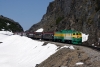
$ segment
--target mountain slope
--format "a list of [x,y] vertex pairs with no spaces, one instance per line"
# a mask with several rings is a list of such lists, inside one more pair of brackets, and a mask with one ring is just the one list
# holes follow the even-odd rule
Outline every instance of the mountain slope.
[[58,31],[64,29],[68,29],[66,30],[70,29],[80,31],[84,33],[89,34],[89,38],[87,42],[83,44],[93,45],[91,44],[99,45],[99,43],[98,43],[100,40],[99,41],[100,35],[100,6],[99,8],[100,4],[99,5],[100,1],[100,0],[54,0],[52,3],[51,1],[48,7],[47,6],[47,11],[45,15],[44,13],[44,15],[40,22],[36,24],[35,24],[28,30],[30,31],[34,31],[40,28],[43,28],[45,32],[46,31]]
[[15,32],[19,32],[23,31],[23,29],[19,23],[14,21],[14,20],[11,19],[3,16],[1,14],[0,17],[0,30],[5,30]]

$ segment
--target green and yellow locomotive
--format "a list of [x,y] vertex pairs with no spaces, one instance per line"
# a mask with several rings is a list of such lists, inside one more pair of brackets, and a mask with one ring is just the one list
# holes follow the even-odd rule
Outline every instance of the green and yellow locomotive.
[[62,31],[54,32],[54,41],[69,42],[67,43],[77,44],[81,44],[82,42],[82,34],[80,32],[72,30],[60,30]]

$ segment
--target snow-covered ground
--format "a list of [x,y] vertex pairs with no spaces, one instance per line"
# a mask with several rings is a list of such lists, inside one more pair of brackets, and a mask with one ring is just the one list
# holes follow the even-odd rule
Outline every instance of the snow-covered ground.
[[[14,36],[12,32],[6,31],[0,31],[0,67],[35,67],[35,65],[40,63],[46,59],[51,55],[55,53],[56,51],[57,53],[57,49],[58,47],[56,45],[48,43],[47,45],[43,45],[44,43],[44,42],[33,40],[29,38],[24,36],[15,35]],[[83,38],[82,41],[86,41],[88,39],[88,35],[83,34],[82,37]],[[68,48],[73,50],[76,49],[72,46],[65,46],[61,47],[61,49],[64,48]],[[35,32],[38,32],[43,31],[43,30],[41,27],[40,29]]]
[[46,59],[51,55],[55,53],[57,50],[56,50],[57,48],[58,47],[53,44],[48,44],[44,46],[42,46],[44,42],[41,42],[33,40],[24,36],[14,35],[11,34],[13,33],[1,31],[0,34],[0,42],[3,42],[1,43],[0,44],[0,67],[35,67],[35,65],[40,63]]
[[[0,31],[0,67],[35,67],[35,65],[40,63],[46,59],[51,55],[55,53],[56,52],[58,47],[56,45],[48,43],[47,45],[43,45],[44,43],[44,42],[33,40],[29,38],[24,36],[14,35],[13,34],[13,33],[5,31]],[[72,46],[64,46],[67,48],[74,49],[74,47]]]

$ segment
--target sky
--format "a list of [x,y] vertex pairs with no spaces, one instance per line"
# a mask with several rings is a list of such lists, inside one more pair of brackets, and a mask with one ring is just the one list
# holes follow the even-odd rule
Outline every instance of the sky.
[[0,15],[2,15],[9,18],[14,20],[14,21],[19,23],[23,28],[24,30],[28,30],[32,25],[37,23],[41,20],[43,16],[46,12],[48,6],[50,2],[55,1],[53,0],[0,0]]
[[[59,47],[54,44],[48,43],[48,44],[43,46],[44,42],[43,41],[39,41],[33,40],[32,39],[25,36],[13,35],[11,34],[14,34],[8,31],[0,31],[0,42],[3,42],[1,43],[0,44],[0,67],[35,67],[37,63],[38,64],[39,64],[45,60],[53,54],[55,53],[59,50],[63,48],[68,48],[72,50],[76,50],[75,49],[72,45],[70,46],[64,46],[59,49],[58,49]],[[76,63],[76,65],[82,64],[84,63]]]

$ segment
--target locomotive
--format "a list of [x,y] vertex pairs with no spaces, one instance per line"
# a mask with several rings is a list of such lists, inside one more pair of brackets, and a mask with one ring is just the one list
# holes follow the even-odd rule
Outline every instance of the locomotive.
[[30,38],[35,39],[49,40],[55,41],[58,42],[63,42],[75,44],[82,44],[82,33],[78,31],[72,30],[60,30],[62,31],[50,32],[23,32],[22,34],[22,32],[19,34],[23,35],[23,34]]
[[72,30],[60,30],[62,31],[55,32],[54,35],[54,41],[58,41],[70,43],[75,44],[82,44],[82,36],[81,32],[76,31]]

